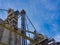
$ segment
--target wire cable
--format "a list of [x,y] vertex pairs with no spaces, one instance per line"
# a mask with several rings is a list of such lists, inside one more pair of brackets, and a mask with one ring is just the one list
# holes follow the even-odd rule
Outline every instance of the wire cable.
[[0,10],[5,11],[9,11],[5,9],[0,9]]
[[35,27],[28,16],[26,15],[27,18],[34,29],[36,32],[36,28]]

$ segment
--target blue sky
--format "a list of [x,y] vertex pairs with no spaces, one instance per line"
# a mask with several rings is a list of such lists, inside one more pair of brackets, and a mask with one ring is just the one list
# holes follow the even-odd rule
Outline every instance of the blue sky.
[[[50,37],[55,38],[56,41],[60,41],[60,0],[0,0],[0,9],[6,9],[13,8],[11,9],[22,11],[20,10],[25,9],[26,13],[29,17],[36,28],[38,33],[41,33],[46,36]],[[3,11],[0,11],[0,18],[5,19],[6,19],[7,15],[7,13]],[[30,30],[33,31],[32,27],[29,27]]]

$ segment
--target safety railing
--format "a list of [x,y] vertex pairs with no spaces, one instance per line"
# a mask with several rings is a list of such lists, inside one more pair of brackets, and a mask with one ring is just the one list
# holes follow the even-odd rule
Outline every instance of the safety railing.
[[[32,42],[33,43],[40,43],[38,42],[33,40],[33,39],[22,34],[16,30],[9,28],[11,27],[7,27],[3,24],[0,24],[0,26],[12,32],[13,32],[18,35]],[[2,42],[0,42],[2,45],[8,45]],[[46,39],[46,38],[40,41],[41,42]],[[30,32],[34,34],[36,33]],[[31,31],[26,31],[29,32]]]

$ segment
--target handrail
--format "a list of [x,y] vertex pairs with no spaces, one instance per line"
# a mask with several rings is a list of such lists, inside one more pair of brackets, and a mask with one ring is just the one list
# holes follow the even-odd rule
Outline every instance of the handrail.
[[10,31],[13,32],[18,35],[23,37],[24,38],[29,40],[33,42],[34,43],[36,43],[36,41],[35,41],[29,37],[26,36],[18,32],[18,31],[5,26],[6,25],[0,24],[1,27],[5,28]]
[[[40,43],[36,41],[35,41],[29,37],[22,34],[16,30],[10,28],[5,26],[6,25],[0,24],[0,26],[12,32],[13,32],[18,35],[21,36],[26,39],[30,40],[31,42],[37,44],[35,43]],[[41,42],[46,39],[48,38],[45,38],[40,41]]]

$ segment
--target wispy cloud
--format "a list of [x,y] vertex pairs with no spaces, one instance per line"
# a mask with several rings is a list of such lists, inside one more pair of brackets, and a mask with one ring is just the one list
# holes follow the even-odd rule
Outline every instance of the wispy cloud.
[[56,34],[58,35],[55,35],[54,39],[58,42],[60,42],[60,34]]

